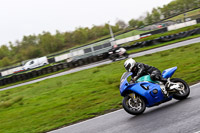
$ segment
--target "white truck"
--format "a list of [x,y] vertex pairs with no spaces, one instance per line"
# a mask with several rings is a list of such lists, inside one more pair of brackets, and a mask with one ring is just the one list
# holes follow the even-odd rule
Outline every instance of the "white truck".
[[24,70],[27,70],[42,66],[49,64],[48,61],[47,57],[45,56],[43,57],[38,58],[31,60],[28,61],[28,63],[27,61],[23,67]]

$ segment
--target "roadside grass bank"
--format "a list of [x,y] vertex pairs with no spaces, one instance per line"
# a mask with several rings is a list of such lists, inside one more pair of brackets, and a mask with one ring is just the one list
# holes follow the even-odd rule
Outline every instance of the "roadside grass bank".
[[175,42],[176,43],[184,41],[191,39],[200,37],[200,34],[196,34],[198,35],[194,35],[179,39],[166,42],[158,44],[152,45],[153,46],[148,46],[140,48],[132,49],[127,51],[127,53],[131,54],[134,53],[143,51],[148,50],[155,48],[156,48],[168,45],[172,44],[172,46]]
[[199,9],[193,10],[186,13],[181,14],[169,19],[165,20],[166,21],[170,21],[168,20],[175,21],[179,20],[180,22],[180,20],[183,21],[184,21],[185,18],[189,18],[194,16],[199,15],[200,11],[200,7]]
[[167,36],[175,34],[186,31],[193,30],[200,27],[200,24],[195,24],[197,25],[194,25],[178,29],[170,31],[169,31],[162,33],[152,35],[145,38],[144,38],[137,40],[127,43],[126,43],[121,46],[127,46],[135,44],[134,43],[146,41],[151,40],[158,38],[162,36]]
[[[31,133],[44,132],[90,118],[103,114],[109,111],[121,108],[121,104],[122,98],[119,92],[119,84],[121,75],[126,71],[123,67],[124,60],[101,66],[66,75],[23,86],[0,92],[0,132],[7,133],[19,132],[21,133],[26,132]],[[190,45],[157,53],[146,55],[141,57],[135,58],[136,61],[148,64],[156,67],[163,71],[163,70],[171,67],[178,66],[178,70],[173,77],[181,78],[185,80],[190,84],[192,84],[200,81],[200,43],[196,43]],[[5,105],[6,102],[9,105]]]

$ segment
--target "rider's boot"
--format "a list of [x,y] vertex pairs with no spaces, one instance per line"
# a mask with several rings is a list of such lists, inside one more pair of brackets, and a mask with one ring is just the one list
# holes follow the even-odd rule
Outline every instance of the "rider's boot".
[[162,78],[161,77],[161,81],[163,84],[162,90],[165,97],[168,97],[169,95],[168,90],[170,83],[170,79]]
[[168,97],[168,93],[164,84],[162,82],[160,86],[160,87],[164,96],[164,97]]
[[166,91],[167,90],[171,89],[170,88],[170,78],[168,78],[166,83],[165,84]]

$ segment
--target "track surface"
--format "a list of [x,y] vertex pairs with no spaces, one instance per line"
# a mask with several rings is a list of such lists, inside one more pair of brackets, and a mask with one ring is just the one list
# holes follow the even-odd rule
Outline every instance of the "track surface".
[[[83,70],[91,68],[105,64],[108,64],[112,62],[109,60],[106,60],[98,62],[83,66],[79,67],[63,72],[53,75],[38,79],[24,83],[23,83],[16,85],[8,87],[1,89],[0,90],[1,91],[17,87],[33,83],[41,81],[46,79],[60,76],[65,75],[71,73],[77,72]],[[137,57],[158,52],[167,50],[183,46],[188,45],[194,43],[200,42],[200,37],[199,37],[197,38],[196,38],[188,40],[181,42],[175,43],[171,45],[164,46],[162,47],[156,48],[149,50],[137,53],[130,55],[130,57]]]
[[126,113],[123,109],[101,116],[92,119],[76,124],[50,132],[51,133],[194,133],[200,130],[200,105],[199,107],[200,99],[200,83],[190,87],[191,91],[190,97],[186,99],[181,101],[173,100],[155,107],[147,108],[144,114],[137,116],[133,116]]

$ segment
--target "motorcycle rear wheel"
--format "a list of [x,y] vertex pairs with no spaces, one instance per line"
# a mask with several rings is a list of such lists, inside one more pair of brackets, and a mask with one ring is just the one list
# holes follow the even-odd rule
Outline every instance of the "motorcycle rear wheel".
[[190,89],[188,84],[183,80],[178,78],[174,78],[170,80],[175,83],[179,83],[183,85],[182,88],[183,90],[178,92],[174,94],[173,93],[173,98],[178,100],[182,100],[187,98],[188,97],[190,93]]
[[142,114],[145,110],[146,108],[146,106],[143,98],[139,96],[136,96],[135,101],[135,103],[132,97],[131,99],[131,97],[127,95],[128,96],[125,96],[123,100],[122,105],[125,111],[129,113],[129,114],[136,115]]
[[117,60],[116,59],[116,55],[113,54],[109,56],[109,59],[113,61]]
[[130,54],[126,53],[124,54],[125,58],[128,58],[130,56],[128,55]]

